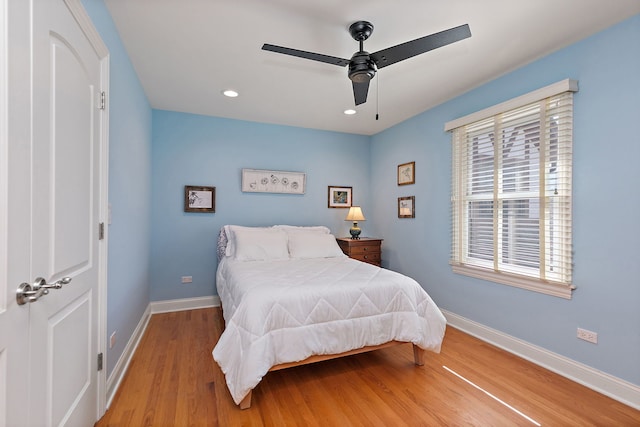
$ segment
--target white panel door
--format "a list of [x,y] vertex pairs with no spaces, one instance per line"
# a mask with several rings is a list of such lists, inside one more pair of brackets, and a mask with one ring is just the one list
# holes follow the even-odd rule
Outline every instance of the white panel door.
[[[30,276],[30,224],[29,219],[30,205],[30,152],[31,138],[29,108],[30,86],[30,61],[28,50],[30,39],[27,2],[18,3],[12,0],[0,0],[0,426],[22,426],[27,421],[23,410],[24,400],[28,395],[29,323],[29,311],[17,306],[15,292],[18,285]],[[9,21],[23,23],[23,25],[8,25]]]
[[[0,386],[0,410],[4,409],[4,423],[9,426],[92,426],[99,416],[97,355],[100,347],[98,331],[101,275],[99,229],[101,198],[101,127],[103,114],[99,107],[101,88],[101,59],[63,0],[0,0],[9,4],[9,34],[20,33],[9,37],[9,91],[8,102],[9,120],[7,191],[0,196],[7,200],[7,227],[9,231],[2,262],[7,264],[7,280],[3,294],[5,311],[0,318],[0,371],[6,376]],[[35,301],[17,305],[14,290],[20,282],[34,283],[38,276],[49,285],[70,278],[60,289],[50,289]],[[25,36],[18,27],[32,29],[31,35]],[[12,73],[15,66],[24,71],[25,75]],[[14,85],[26,89],[23,93],[14,91]]]

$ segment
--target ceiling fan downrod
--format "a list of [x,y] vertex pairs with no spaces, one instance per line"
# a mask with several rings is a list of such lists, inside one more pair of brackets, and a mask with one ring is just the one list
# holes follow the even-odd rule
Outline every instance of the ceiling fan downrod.
[[377,69],[375,63],[370,57],[369,53],[364,50],[364,40],[368,39],[372,33],[374,28],[370,22],[364,21],[358,21],[350,25],[349,32],[354,39],[359,42],[359,51],[352,56],[349,64],[348,75],[349,79],[356,83],[365,83],[369,81],[375,76]]

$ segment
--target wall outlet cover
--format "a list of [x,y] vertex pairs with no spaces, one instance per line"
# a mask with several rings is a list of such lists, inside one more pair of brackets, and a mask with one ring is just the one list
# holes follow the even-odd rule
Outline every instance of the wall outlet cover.
[[577,331],[577,336],[578,338],[592,343],[597,344],[597,333],[595,332],[580,328],[578,328]]

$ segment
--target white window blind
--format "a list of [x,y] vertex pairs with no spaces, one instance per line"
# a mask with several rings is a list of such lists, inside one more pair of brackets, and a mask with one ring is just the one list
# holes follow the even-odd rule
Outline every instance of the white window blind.
[[571,91],[566,91],[453,128],[452,140],[453,145],[452,198],[452,242],[451,265],[455,272],[567,298],[571,298],[572,284],[572,243],[571,233],[572,127],[573,95]]

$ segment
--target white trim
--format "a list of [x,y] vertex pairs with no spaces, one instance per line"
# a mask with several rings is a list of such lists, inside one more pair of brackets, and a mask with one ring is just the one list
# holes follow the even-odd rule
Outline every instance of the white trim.
[[216,307],[220,306],[220,298],[217,296],[209,296],[207,297],[202,297],[182,299],[159,301],[151,302],[149,306],[152,314],[197,309],[201,308]]
[[106,45],[103,41],[94,25],[83,6],[81,0],[63,0],[73,15],[82,30],[89,40],[98,57],[103,58],[110,54]]
[[534,345],[445,310],[441,310],[446,317],[448,325],[460,330],[538,365],[631,407],[640,410],[640,386],[631,383],[540,347]]
[[220,300],[218,296],[203,297],[151,302],[147,307],[121,355],[107,381],[106,406],[105,410],[109,407],[126,373],[135,352],[147,328],[151,315],[161,313],[220,306]]
[[[104,237],[100,245],[99,263],[100,267],[99,288],[99,327],[100,351],[105,355],[104,361],[106,364],[107,336],[108,332],[107,327],[108,318],[107,313],[108,289],[108,250],[109,246],[108,215],[109,198],[108,198],[109,168],[109,111],[108,107],[101,111],[101,115],[100,176],[100,192],[99,221],[104,224]],[[98,386],[100,391],[98,395],[98,408],[100,418],[106,410],[106,377],[106,369],[99,373]],[[110,56],[108,55],[101,60],[101,73],[102,77],[101,90],[108,94],[110,78],[109,70],[110,66]]]
[[524,289],[567,299],[572,299],[572,291],[576,289],[576,286],[544,281],[531,277],[514,274],[461,264],[451,264],[452,272],[458,274]]
[[561,81],[498,104],[445,123],[444,131],[449,131],[468,124],[491,117],[502,112],[512,110],[523,106],[567,91],[578,92],[578,80],[566,79]]
[[126,373],[132,358],[146,330],[151,314],[150,306],[148,306],[123,351],[107,381],[106,402],[106,407],[105,409],[109,407]]

